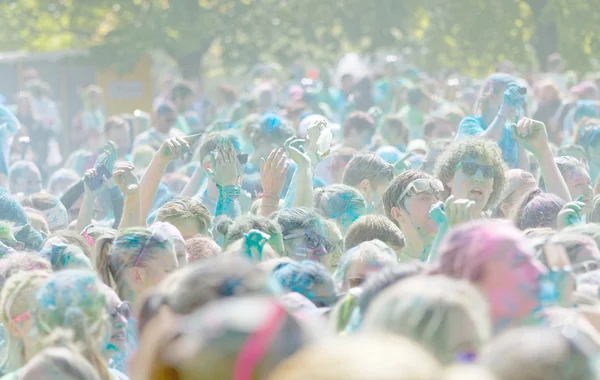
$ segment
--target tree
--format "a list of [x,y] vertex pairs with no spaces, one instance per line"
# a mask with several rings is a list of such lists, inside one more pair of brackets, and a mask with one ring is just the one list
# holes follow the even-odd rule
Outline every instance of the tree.
[[595,0],[464,0],[456,1],[434,0],[379,0],[371,2],[362,0],[67,0],[11,0],[0,5],[0,19],[5,27],[0,32],[0,49],[53,50],[68,48],[90,48],[94,64],[130,68],[146,51],[163,50],[177,61],[184,76],[189,77],[197,75],[203,57],[210,47],[217,47],[225,66],[251,65],[262,60],[273,60],[286,65],[304,57],[325,63],[334,63],[344,51],[355,50],[372,53],[383,49],[412,52],[411,59],[421,67],[433,70],[449,68],[473,74],[486,74],[499,61],[507,59],[529,68],[535,61],[543,64],[548,54],[558,51],[566,58],[571,67],[581,70],[589,69],[593,63],[593,53],[600,45],[600,13],[595,11]]

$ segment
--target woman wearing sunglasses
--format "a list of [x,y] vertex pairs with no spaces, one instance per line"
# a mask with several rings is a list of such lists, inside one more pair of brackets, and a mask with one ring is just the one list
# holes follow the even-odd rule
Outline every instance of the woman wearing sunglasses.
[[109,366],[125,373],[126,371],[125,355],[126,349],[125,345],[127,334],[128,321],[131,315],[131,304],[127,301],[122,301],[113,289],[108,286],[103,284],[101,288],[105,291],[107,303],[107,311],[111,324],[111,334],[110,339],[102,355],[109,361]]
[[452,195],[456,200],[468,200],[473,202],[471,217],[476,218],[481,216],[483,212],[488,210],[497,203],[499,199],[507,181],[506,173],[508,169],[502,158],[502,154],[496,143],[490,140],[476,138],[454,144],[443,153],[437,161],[436,170],[436,175],[443,185],[442,197],[445,199]]
[[439,195],[445,189],[440,181],[423,172],[414,170],[409,170],[402,173],[393,180],[384,193],[383,200],[386,216],[398,226],[404,235],[405,245],[400,254],[400,261],[425,260],[428,255],[434,239],[438,231],[438,226],[431,218],[429,214],[431,207],[439,201]]

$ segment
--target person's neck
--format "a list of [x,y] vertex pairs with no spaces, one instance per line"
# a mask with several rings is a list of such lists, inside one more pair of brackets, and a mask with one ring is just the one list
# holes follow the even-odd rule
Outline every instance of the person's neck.
[[346,147],[353,148],[359,150],[365,147],[353,139],[349,138],[344,138],[341,145],[342,147]]
[[135,287],[129,285],[128,283],[123,283],[125,284],[120,285],[118,294],[122,301],[126,301],[133,305],[138,298],[138,294],[142,292],[133,288]]
[[164,135],[168,135],[170,128],[168,128],[165,130],[164,128],[160,128],[156,126],[154,126],[154,129],[159,133]]
[[405,242],[405,246],[403,250],[404,254],[418,260],[422,260],[425,255],[428,255],[431,248],[433,242],[433,238],[428,237],[421,234],[417,231],[414,233],[409,233],[404,235]]

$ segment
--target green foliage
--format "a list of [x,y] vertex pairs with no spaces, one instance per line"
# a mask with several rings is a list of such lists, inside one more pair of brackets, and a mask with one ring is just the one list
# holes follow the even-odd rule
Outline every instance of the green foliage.
[[302,58],[331,63],[335,62],[344,51],[354,50],[374,52],[380,49],[412,52],[412,59],[422,67],[429,69],[445,67],[475,74],[483,74],[491,70],[498,61],[507,59],[528,68],[556,50],[563,54],[573,69],[584,70],[591,68],[593,54],[600,46],[600,12],[596,11],[596,0],[380,0],[374,1],[352,0],[65,0],[11,0],[0,3],[0,18],[4,26],[0,32],[0,49],[44,51],[71,48],[92,48],[93,63],[128,68],[146,51],[163,50],[175,58],[185,71],[192,74],[198,67],[204,53],[212,47],[218,51],[224,65],[231,67],[250,64],[267,59],[275,60],[285,65]]

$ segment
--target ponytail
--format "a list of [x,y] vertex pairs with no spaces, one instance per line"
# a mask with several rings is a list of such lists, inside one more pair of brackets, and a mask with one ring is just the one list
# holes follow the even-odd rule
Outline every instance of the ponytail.
[[111,247],[115,239],[114,235],[107,234],[98,238],[94,247],[95,265],[96,270],[102,282],[114,290],[118,293],[118,288],[111,266]]

